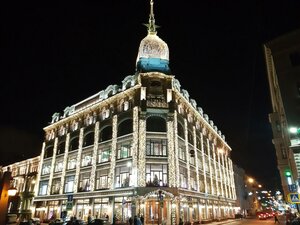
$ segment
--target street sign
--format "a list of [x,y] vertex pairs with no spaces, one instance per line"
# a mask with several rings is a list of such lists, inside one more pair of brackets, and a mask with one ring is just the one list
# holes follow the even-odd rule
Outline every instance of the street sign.
[[295,184],[290,184],[292,185],[288,185],[289,191],[292,192],[297,192],[297,185]]
[[300,197],[299,193],[289,193],[288,196],[291,204],[292,203],[300,203]]
[[66,204],[66,209],[67,211],[72,210],[73,206],[73,202],[69,202],[69,200]]

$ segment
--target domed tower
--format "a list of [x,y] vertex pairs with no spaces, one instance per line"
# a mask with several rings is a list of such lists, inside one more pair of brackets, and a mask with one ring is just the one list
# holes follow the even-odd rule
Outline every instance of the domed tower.
[[139,50],[136,62],[136,68],[137,72],[161,72],[166,74],[170,74],[169,61],[169,51],[168,46],[161,38],[157,36],[156,28],[159,27],[155,25],[155,22],[153,10],[153,0],[150,0],[150,8],[149,23],[145,25],[148,27],[148,34],[140,43]]

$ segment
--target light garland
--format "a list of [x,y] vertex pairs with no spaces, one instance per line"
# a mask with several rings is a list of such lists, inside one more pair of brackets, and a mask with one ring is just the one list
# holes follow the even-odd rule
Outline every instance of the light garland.
[[[179,163],[178,142],[178,124],[178,119],[177,111],[174,112],[174,138],[175,155],[175,169],[173,170],[177,171],[175,173],[176,178],[175,181],[175,187],[179,187],[180,186],[179,171]],[[169,131],[172,132],[173,132],[173,131]]]
[[185,135],[185,144],[186,156],[186,160],[187,176],[187,185],[189,191],[191,189],[190,180],[191,180],[190,177],[190,158],[189,149],[188,136],[187,119],[184,119],[184,123]]
[[146,185],[145,178],[145,147],[141,149],[141,143],[143,143],[141,139],[140,142],[140,148],[138,148],[140,136],[140,130],[144,129],[143,130],[143,132],[146,132],[145,123],[144,126],[139,127],[139,111],[138,107],[134,107],[133,112],[133,135],[132,148],[132,163],[133,167],[132,174],[133,172],[133,177],[135,177],[134,182],[134,186],[144,186]]
[[[145,168],[146,160],[145,156],[146,146],[146,120],[144,119],[140,119],[139,122],[139,139],[138,137],[139,143],[139,151],[138,149],[139,160],[138,181],[138,186],[145,187],[146,185],[145,173],[146,174]],[[135,120],[136,124],[138,124],[138,120],[139,119]]]
[[75,177],[74,181],[73,192],[76,193],[78,192],[78,187],[77,189],[78,185],[79,177],[81,165],[81,160],[82,148],[84,132],[84,128],[82,128],[80,129],[79,140],[79,147],[77,155],[76,168]]
[[204,185],[205,189],[205,193],[207,193],[207,188],[206,173],[206,162],[205,158],[204,145],[204,137],[202,133],[200,133],[201,143],[202,155],[203,171]]
[[70,133],[69,132],[66,136],[66,140],[65,143],[66,143],[65,147],[65,151],[63,163],[63,168],[62,172],[61,185],[60,185],[61,187],[59,192],[61,193],[59,194],[63,194],[64,192],[64,185],[66,173],[68,160],[69,146],[70,137]]
[[36,178],[36,184],[34,190],[35,196],[38,196],[40,181],[40,177],[39,173],[40,175],[42,171],[43,160],[44,161],[45,146],[46,146],[45,142],[43,142],[42,147],[41,155],[40,156],[40,160],[38,168],[38,174]]
[[47,195],[50,195],[51,193],[51,189],[52,183],[55,164],[56,157],[56,153],[58,141],[58,140],[57,136],[54,141],[54,144],[52,157],[51,162],[50,173],[47,189]]
[[94,191],[95,189],[95,179],[96,175],[97,159],[98,142],[99,136],[99,122],[96,122],[94,130],[94,144],[93,148],[92,163],[92,169],[91,173],[90,182],[91,191]]
[[221,156],[222,152],[218,151],[217,158],[218,156],[218,171],[220,179],[219,182],[220,187],[221,191],[221,195],[224,196],[223,181],[222,170],[221,163],[221,159],[220,154]]
[[173,121],[168,121],[167,124],[168,134],[167,132],[168,146],[168,162],[169,172],[168,170],[169,178],[169,186],[172,187],[176,187],[176,177],[175,164],[176,158],[175,158],[174,141],[174,125]]
[[117,136],[117,132],[118,120],[117,115],[115,115],[113,116],[112,127],[112,138],[111,151],[111,155],[110,172],[110,178],[108,182],[108,185],[112,190],[116,188],[114,186],[115,182],[115,176],[116,158],[116,152]]
[[197,189],[198,193],[200,190],[200,188],[199,183],[200,185],[199,176],[199,167],[198,163],[199,165],[198,156],[198,151],[196,145],[197,147],[197,141],[196,128],[194,125],[193,130],[193,137],[194,149],[195,155],[194,155],[196,170],[196,179]]

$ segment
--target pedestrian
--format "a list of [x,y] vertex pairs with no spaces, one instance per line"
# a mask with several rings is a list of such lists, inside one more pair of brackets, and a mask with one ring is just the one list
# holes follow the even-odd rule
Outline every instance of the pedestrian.
[[179,220],[179,225],[183,225],[183,222],[181,217]]
[[116,219],[117,221],[116,215],[114,215],[112,221],[112,225],[115,225],[116,223]]
[[129,225],[133,225],[133,220],[131,216],[129,219]]
[[274,216],[275,223],[281,224],[280,223],[276,214]]
[[134,225],[138,225],[137,215],[134,216],[134,222],[133,220],[134,224]]
[[140,218],[142,225],[144,224],[144,218],[142,214],[140,217]]

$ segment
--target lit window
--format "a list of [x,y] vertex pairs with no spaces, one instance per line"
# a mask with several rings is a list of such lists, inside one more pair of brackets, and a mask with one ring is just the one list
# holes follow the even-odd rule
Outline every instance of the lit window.
[[47,195],[48,181],[49,180],[45,181],[41,181],[39,185],[39,195]]
[[75,176],[69,176],[67,177],[66,178],[65,183],[64,192],[67,193],[73,192],[74,188],[74,182]]

